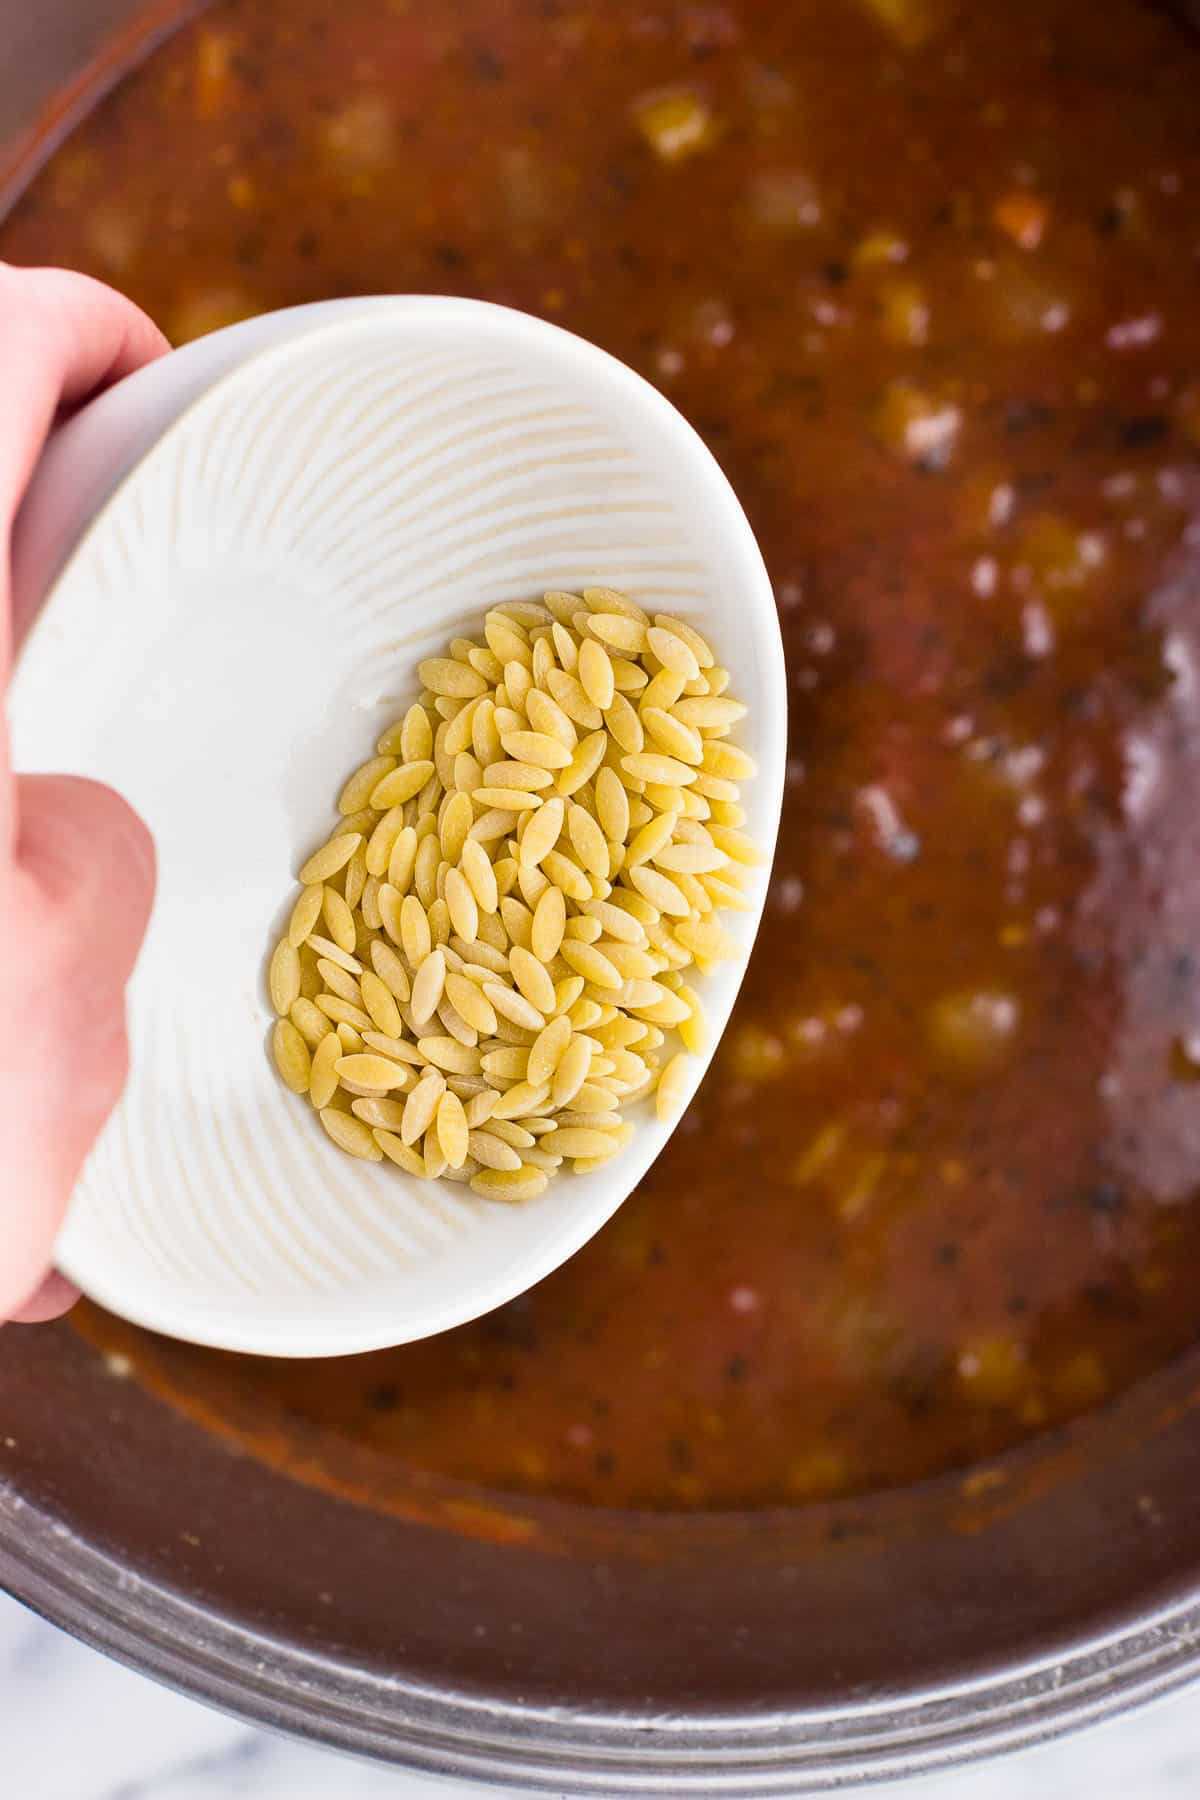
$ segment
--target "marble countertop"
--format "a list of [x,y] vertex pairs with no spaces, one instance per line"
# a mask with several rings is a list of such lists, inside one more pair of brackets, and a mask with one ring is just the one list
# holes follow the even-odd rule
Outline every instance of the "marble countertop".
[[[497,1792],[359,1763],[248,1728],[104,1659],[0,1594],[0,1790],[18,1800],[236,1800],[242,1795],[258,1800],[486,1800]],[[1200,1791],[1200,1707],[1192,1687],[1117,1720],[1069,1738],[971,1769],[872,1790],[894,1800],[1107,1800],[1126,1794],[1137,1800],[1193,1800]]]

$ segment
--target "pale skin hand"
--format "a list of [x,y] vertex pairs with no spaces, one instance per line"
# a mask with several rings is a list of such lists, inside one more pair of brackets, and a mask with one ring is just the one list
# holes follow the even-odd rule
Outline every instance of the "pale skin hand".
[[[60,1275],[48,1272],[54,1239],[85,1157],[120,1093],[128,1069],[124,990],[145,930],[154,890],[154,851],[147,829],[116,792],[77,775],[12,775],[6,724],[0,714],[0,1320],[32,1322],[56,1316],[72,1304],[76,1294]],[[87,277],[56,270],[19,270],[0,263],[0,695],[7,692],[16,651],[30,620],[13,618],[10,555],[12,521],[49,429],[57,416],[167,350],[166,340],[148,318],[123,297]]]

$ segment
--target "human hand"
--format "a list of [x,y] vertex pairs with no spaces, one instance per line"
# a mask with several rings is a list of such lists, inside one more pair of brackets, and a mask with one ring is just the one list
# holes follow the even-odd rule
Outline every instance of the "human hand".
[[[0,715],[0,1320],[31,1322],[59,1315],[76,1297],[62,1277],[47,1273],[53,1242],[84,1159],[120,1094],[129,1065],[123,993],[147,923],[154,886],[154,850],[148,831],[124,801],[108,787],[74,775],[13,775],[6,729]],[[22,270],[0,263],[0,693],[6,693],[18,644],[31,620],[13,618],[10,544],[13,518],[54,418],[168,349],[160,331],[130,301],[86,276],[55,270]]]

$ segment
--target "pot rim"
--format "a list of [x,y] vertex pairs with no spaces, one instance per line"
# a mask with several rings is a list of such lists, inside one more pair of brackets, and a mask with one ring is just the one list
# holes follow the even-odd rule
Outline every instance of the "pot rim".
[[776,1796],[818,1793],[942,1771],[1045,1741],[1103,1718],[1109,1719],[1183,1684],[1200,1670],[1200,1587],[1098,1635],[1082,1635],[1050,1655],[1010,1664],[994,1672],[920,1690],[859,1693],[840,1706],[686,1717],[513,1704],[354,1668],[215,1615],[163,1582],[136,1576],[5,1483],[0,1486],[0,1585],[48,1620],[121,1663],[251,1724],[417,1771],[513,1789],[577,1796]]

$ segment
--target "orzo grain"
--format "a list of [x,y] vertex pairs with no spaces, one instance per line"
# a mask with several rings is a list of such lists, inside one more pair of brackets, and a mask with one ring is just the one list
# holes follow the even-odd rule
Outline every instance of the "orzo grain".
[[745,888],[760,853],[744,829],[737,783],[755,772],[752,758],[727,739],[747,709],[723,694],[729,677],[693,626],[599,587],[491,610],[480,639],[462,638],[418,668],[422,692],[340,790],[341,827],[300,869],[302,889],[269,967],[275,1061],[287,1086],[308,1096],[332,1142],[361,1160],[389,1160],[414,1177],[467,1180],[478,1195],[503,1202],[533,1198],[562,1164],[584,1173],[616,1155],[633,1131],[621,1108],[653,1095],[660,1119],[674,1116],[687,1087],[688,1059],[707,1045],[701,1000],[680,972],[707,972],[740,949],[717,915],[751,907]]

